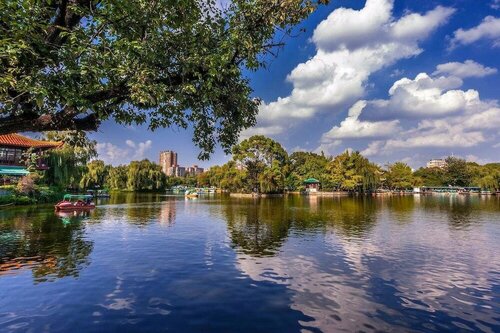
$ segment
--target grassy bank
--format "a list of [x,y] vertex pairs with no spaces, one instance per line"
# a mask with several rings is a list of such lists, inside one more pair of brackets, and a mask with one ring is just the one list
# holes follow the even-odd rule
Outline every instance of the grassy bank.
[[29,193],[22,193],[17,190],[16,186],[10,185],[6,186],[0,186],[0,206],[8,204],[21,205],[30,205],[37,204],[54,203],[62,199],[63,194],[59,188],[44,186],[37,186],[34,190]]

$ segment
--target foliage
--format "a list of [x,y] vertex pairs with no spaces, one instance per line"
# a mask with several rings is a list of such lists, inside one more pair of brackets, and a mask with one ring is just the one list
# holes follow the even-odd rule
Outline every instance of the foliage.
[[272,192],[284,189],[284,182],[288,167],[288,155],[285,149],[277,142],[271,139],[261,135],[256,135],[244,140],[239,144],[233,147],[233,159],[237,164],[245,167],[247,174],[247,183],[245,187],[250,190],[259,189],[263,192]]
[[28,176],[21,177],[17,185],[16,189],[18,193],[25,195],[31,195],[34,193],[35,189],[35,177],[37,176],[31,175],[26,175]]
[[102,187],[106,182],[106,178],[107,180],[110,170],[110,166],[106,165],[103,161],[99,160],[95,160],[87,164],[86,172],[83,175],[80,181],[80,187],[87,189],[91,188],[93,189]]
[[327,169],[330,173],[331,179],[336,189],[348,191],[365,192],[375,190],[378,184],[381,171],[379,167],[372,163],[358,152],[353,152],[345,151],[345,152],[337,156],[328,164]]
[[420,168],[414,172],[414,177],[420,179],[422,184],[426,186],[445,186],[444,181],[445,183],[445,170],[438,168]]
[[42,156],[38,153],[31,147],[24,151],[21,159],[24,164],[26,165],[26,169],[30,172],[36,172],[39,161],[39,160],[44,157]]
[[448,185],[457,186],[470,186],[472,182],[472,175],[470,171],[466,161],[462,159],[454,157],[447,157],[446,160],[447,164],[445,176],[445,181]]
[[84,173],[86,163],[91,159],[97,156],[96,148],[96,142],[89,139],[84,132],[74,131],[50,132],[45,133],[44,140],[55,141],[63,141],[64,145],[61,148],[53,149],[47,152],[46,158],[49,169],[44,172],[44,178],[46,183],[50,185],[55,185],[64,188],[68,187],[77,188]]
[[127,172],[127,190],[134,191],[152,191],[165,190],[166,186],[166,175],[162,171],[160,166],[146,159],[141,161],[133,161],[129,164]]
[[386,178],[386,182],[389,188],[399,190],[407,189],[412,188],[415,182],[412,170],[406,163],[402,162],[396,162],[392,164],[389,164],[387,170],[385,174]]
[[312,152],[294,152],[289,156],[290,166],[290,172],[287,177],[286,184],[289,189],[303,189],[303,181],[308,178],[315,178],[320,181],[323,189],[332,189],[333,185],[331,182],[331,178],[327,170],[327,166],[330,160],[323,155],[325,154],[320,155]]
[[248,79],[244,75],[245,70],[256,70],[265,66],[268,59],[282,45],[283,37],[290,36],[294,27],[318,6],[329,0],[233,0],[222,10],[216,1],[182,0],[178,1],[120,0],[93,1],[89,0],[58,0],[52,1],[8,0],[3,2],[0,11],[0,134],[29,131],[66,130],[96,130],[102,120],[111,118],[120,123],[148,123],[151,130],[174,125],[185,127],[190,123],[194,126],[194,141],[202,150],[201,157],[207,157],[218,141],[228,152],[230,146],[236,143],[241,130],[254,125],[259,102],[253,99]]
[[217,166],[211,167],[209,171],[206,172],[209,181],[209,185],[233,192],[237,192],[248,193],[253,190],[248,185],[247,177],[248,173],[244,168],[238,168],[235,161],[230,161],[222,166]]
[[119,165],[121,166],[114,167],[110,167],[108,177],[106,181],[106,187],[113,190],[122,190],[126,189],[127,183],[127,179],[128,167],[123,165]]

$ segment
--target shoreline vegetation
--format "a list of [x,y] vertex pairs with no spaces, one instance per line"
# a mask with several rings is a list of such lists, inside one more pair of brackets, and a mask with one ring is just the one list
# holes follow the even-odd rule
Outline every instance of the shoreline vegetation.
[[[163,193],[174,186],[181,185],[192,188],[201,187],[216,187],[221,192],[229,193],[231,197],[248,198],[281,196],[286,193],[293,194],[305,193],[308,189],[304,180],[311,178],[317,179],[320,185],[317,192],[310,193],[320,196],[371,195],[404,195],[413,194],[413,189],[423,187],[438,188],[441,193],[454,192],[473,187],[475,191],[467,191],[463,194],[496,194],[500,189],[500,163],[493,163],[482,165],[455,157],[446,158],[446,166],[430,168],[424,167],[414,170],[404,162],[397,162],[381,166],[370,161],[359,152],[346,151],[336,156],[326,156],[323,152],[319,154],[312,152],[296,152],[289,154],[278,142],[263,136],[252,136],[232,148],[232,159],[225,164],[212,167],[200,174],[188,174],[183,177],[168,177],[162,171],[160,165],[149,160],[133,161],[127,165],[111,166],[96,158],[95,143],[82,136],[75,145],[66,144],[64,148],[51,151],[48,157],[49,169],[42,171],[34,171],[29,175],[21,178],[14,184],[0,186],[0,206],[7,204],[25,205],[43,203],[51,203],[61,199],[64,193],[80,193],[88,190],[104,189],[111,192],[138,192]],[[68,133],[59,133],[59,137],[49,134],[46,139],[60,139],[68,141]],[[36,163],[33,159],[28,158],[29,163]]]

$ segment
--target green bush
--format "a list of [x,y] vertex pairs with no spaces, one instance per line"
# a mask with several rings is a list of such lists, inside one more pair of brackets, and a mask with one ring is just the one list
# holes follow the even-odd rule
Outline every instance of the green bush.
[[4,196],[0,196],[0,205],[3,205],[11,203],[15,201],[15,196],[11,195],[2,195]]
[[24,205],[35,204],[36,202],[36,200],[27,196],[15,196],[15,201],[14,201],[16,205]]

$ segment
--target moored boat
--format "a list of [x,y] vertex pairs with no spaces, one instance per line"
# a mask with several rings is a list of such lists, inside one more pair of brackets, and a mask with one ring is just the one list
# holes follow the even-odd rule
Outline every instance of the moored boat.
[[197,198],[199,194],[198,194],[196,190],[186,190],[185,193],[185,197],[188,198]]
[[63,198],[63,200],[59,202],[55,206],[55,211],[70,211],[87,210],[94,209],[96,204],[92,201],[93,197],[92,195],[76,195],[66,194]]
[[105,190],[98,190],[96,196],[98,198],[109,198],[112,196]]

